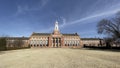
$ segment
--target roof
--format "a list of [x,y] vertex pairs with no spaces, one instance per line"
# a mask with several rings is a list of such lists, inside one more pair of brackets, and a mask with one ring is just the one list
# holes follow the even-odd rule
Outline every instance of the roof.
[[100,40],[100,38],[81,38],[81,40]]
[[51,34],[49,33],[34,33],[30,36],[35,36],[46,35],[44,36],[49,35]]
[[74,34],[63,34],[61,35],[68,36],[80,36],[76,33],[72,33]]
[[[34,33],[30,36],[47,36],[52,34],[50,33],[36,33],[32,32]],[[70,34],[65,33],[64,35],[64,33],[61,35],[66,36],[80,36],[76,33]]]
[[8,39],[17,39],[28,40],[30,38],[28,37],[8,37]]
[[12,39],[16,39],[27,40],[30,38],[28,37],[0,37],[1,38]]

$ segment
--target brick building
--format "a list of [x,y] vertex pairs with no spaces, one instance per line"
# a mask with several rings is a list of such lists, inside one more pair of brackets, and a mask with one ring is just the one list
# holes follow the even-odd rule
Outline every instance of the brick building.
[[24,47],[28,47],[29,43],[29,38],[27,37],[7,37],[6,40],[7,44],[6,42],[6,47],[9,48],[16,47],[14,48],[18,47],[16,48]]
[[103,39],[97,38],[81,38],[83,46],[97,46],[95,47],[100,46],[106,46],[102,44],[104,44],[104,43]]
[[12,48],[17,47],[32,47],[30,48],[39,47],[69,47],[80,48],[84,46],[84,45],[93,46],[99,46],[100,44],[100,39],[96,38],[80,38],[80,37],[77,33],[73,33],[69,34],[60,33],[58,23],[56,20],[55,25],[53,32],[49,33],[35,33],[34,31],[30,37],[7,37],[7,40],[6,47],[10,48],[8,47],[14,47]]
[[57,20],[55,23],[55,27],[53,33],[32,33],[32,34],[29,39],[30,46],[33,47],[82,47],[82,45],[80,37],[77,33],[69,34],[64,34],[60,33],[59,28]]

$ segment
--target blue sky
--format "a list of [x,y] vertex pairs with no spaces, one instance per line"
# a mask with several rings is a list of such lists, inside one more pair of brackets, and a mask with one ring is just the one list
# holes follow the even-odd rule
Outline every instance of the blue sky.
[[20,36],[25,36],[29,37],[32,33],[33,32],[38,32],[43,33],[41,32],[49,33],[53,32],[54,26],[55,21],[58,20],[59,24],[59,28],[62,34],[63,33],[76,33],[76,32],[82,37],[103,37],[103,35],[99,35],[97,34],[96,25],[98,22],[99,21],[104,18],[110,18],[114,15],[120,10],[120,0],[0,0],[0,35],[17,36],[22,37]]

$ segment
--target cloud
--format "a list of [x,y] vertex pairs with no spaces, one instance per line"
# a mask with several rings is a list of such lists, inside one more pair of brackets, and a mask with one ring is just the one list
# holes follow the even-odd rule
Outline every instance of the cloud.
[[[100,13],[96,13],[96,14],[85,17],[74,21],[68,23],[66,22],[66,18],[65,18],[61,16],[58,18],[61,20],[59,24],[59,28],[64,28],[64,27],[76,24],[88,24],[89,23],[88,21],[87,23],[82,21],[86,21],[94,19],[101,17],[107,16],[117,13],[119,10],[120,12],[120,9],[118,8],[110,10],[107,11],[104,11]],[[44,32],[49,32],[53,31],[54,27],[55,26],[53,26],[48,29],[44,29],[40,31]],[[92,34],[96,32],[93,30],[94,31],[82,32],[82,34],[80,33],[82,35],[86,35],[88,38],[87,34],[89,33],[93,33]],[[62,21],[62,25],[61,23]],[[97,35],[96,36],[97,38]],[[101,35],[101,37],[102,37],[102,36]]]
[[66,19],[64,17],[60,17],[60,19],[61,19],[63,23],[62,24],[61,23],[59,27],[61,28],[65,26],[63,25],[66,25]]
[[[60,16],[58,20],[60,21],[58,21],[59,27],[59,29],[64,27],[67,23],[66,24],[66,19],[64,17]],[[54,30],[54,24],[53,26],[48,28],[49,29],[43,29],[39,31],[41,32],[50,32]],[[55,24],[55,21],[54,22]]]
[[37,2],[36,5],[32,5],[32,6],[27,4],[23,5],[17,5],[17,9],[15,14],[14,15],[16,16],[22,14],[26,14],[27,12],[36,11],[40,10],[46,6],[50,0],[40,0],[38,4]]
[[15,15],[24,14],[28,11],[30,10],[28,6],[29,5],[22,6],[18,5],[17,7],[17,11],[16,11]]
[[77,20],[73,21],[62,26],[63,27],[75,24],[79,24],[77,23],[82,24],[86,24],[90,22],[84,23],[81,22],[85,21],[90,20],[95,18],[107,16],[117,13],[119,10],[120,12],[120,9],[118,8],[114,9],[108,11],[105,11],[101,13],[96,13],[98,14],[88,16]]
[[[66,23],[66,19],[64,17],[60,17],[60,19],[61,19],[63,23],[59,25],[60,28],[64,28],[66,26],[74,25],[75,24],[79,24],[77,23],[82,24],[88,24],[90,22],[84,23],[81,22],[89,20],[96,18],[106,16],[117,13],[119,10],[120,12],[120,9],[118,8],[114,10],[105,11],[107,12],[98,13],[94,15],[88,16],[84,18],[79,19],[68,23]],[[45,31],[50,31],[54,28],[50,27],[49,30],[42,30]]]
[[41,7],[43,7],[51,0],[41,0],[42,4],[41,2]]
[[120,11],[120,9],[116,9],[116,10],[105,12],[96,14],[96,15],[89,16],[81,19],[80,20],[76,20],[76,21],[69,23],[71,24],[75,24],[86,20],[93,19],[94,18],[103,16],[113,14],[118,13],[116,12]]

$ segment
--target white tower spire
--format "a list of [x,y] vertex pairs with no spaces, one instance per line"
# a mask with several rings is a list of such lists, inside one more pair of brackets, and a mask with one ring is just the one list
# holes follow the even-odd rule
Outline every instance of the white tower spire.
[[58,23],[57,19],[55,23],[55,28],[54,29],[55,31],[59,31]]
[[54,30],[53,34],[58,35],[60,34],[59,30],[58,21],[56,21],[55,24]]

